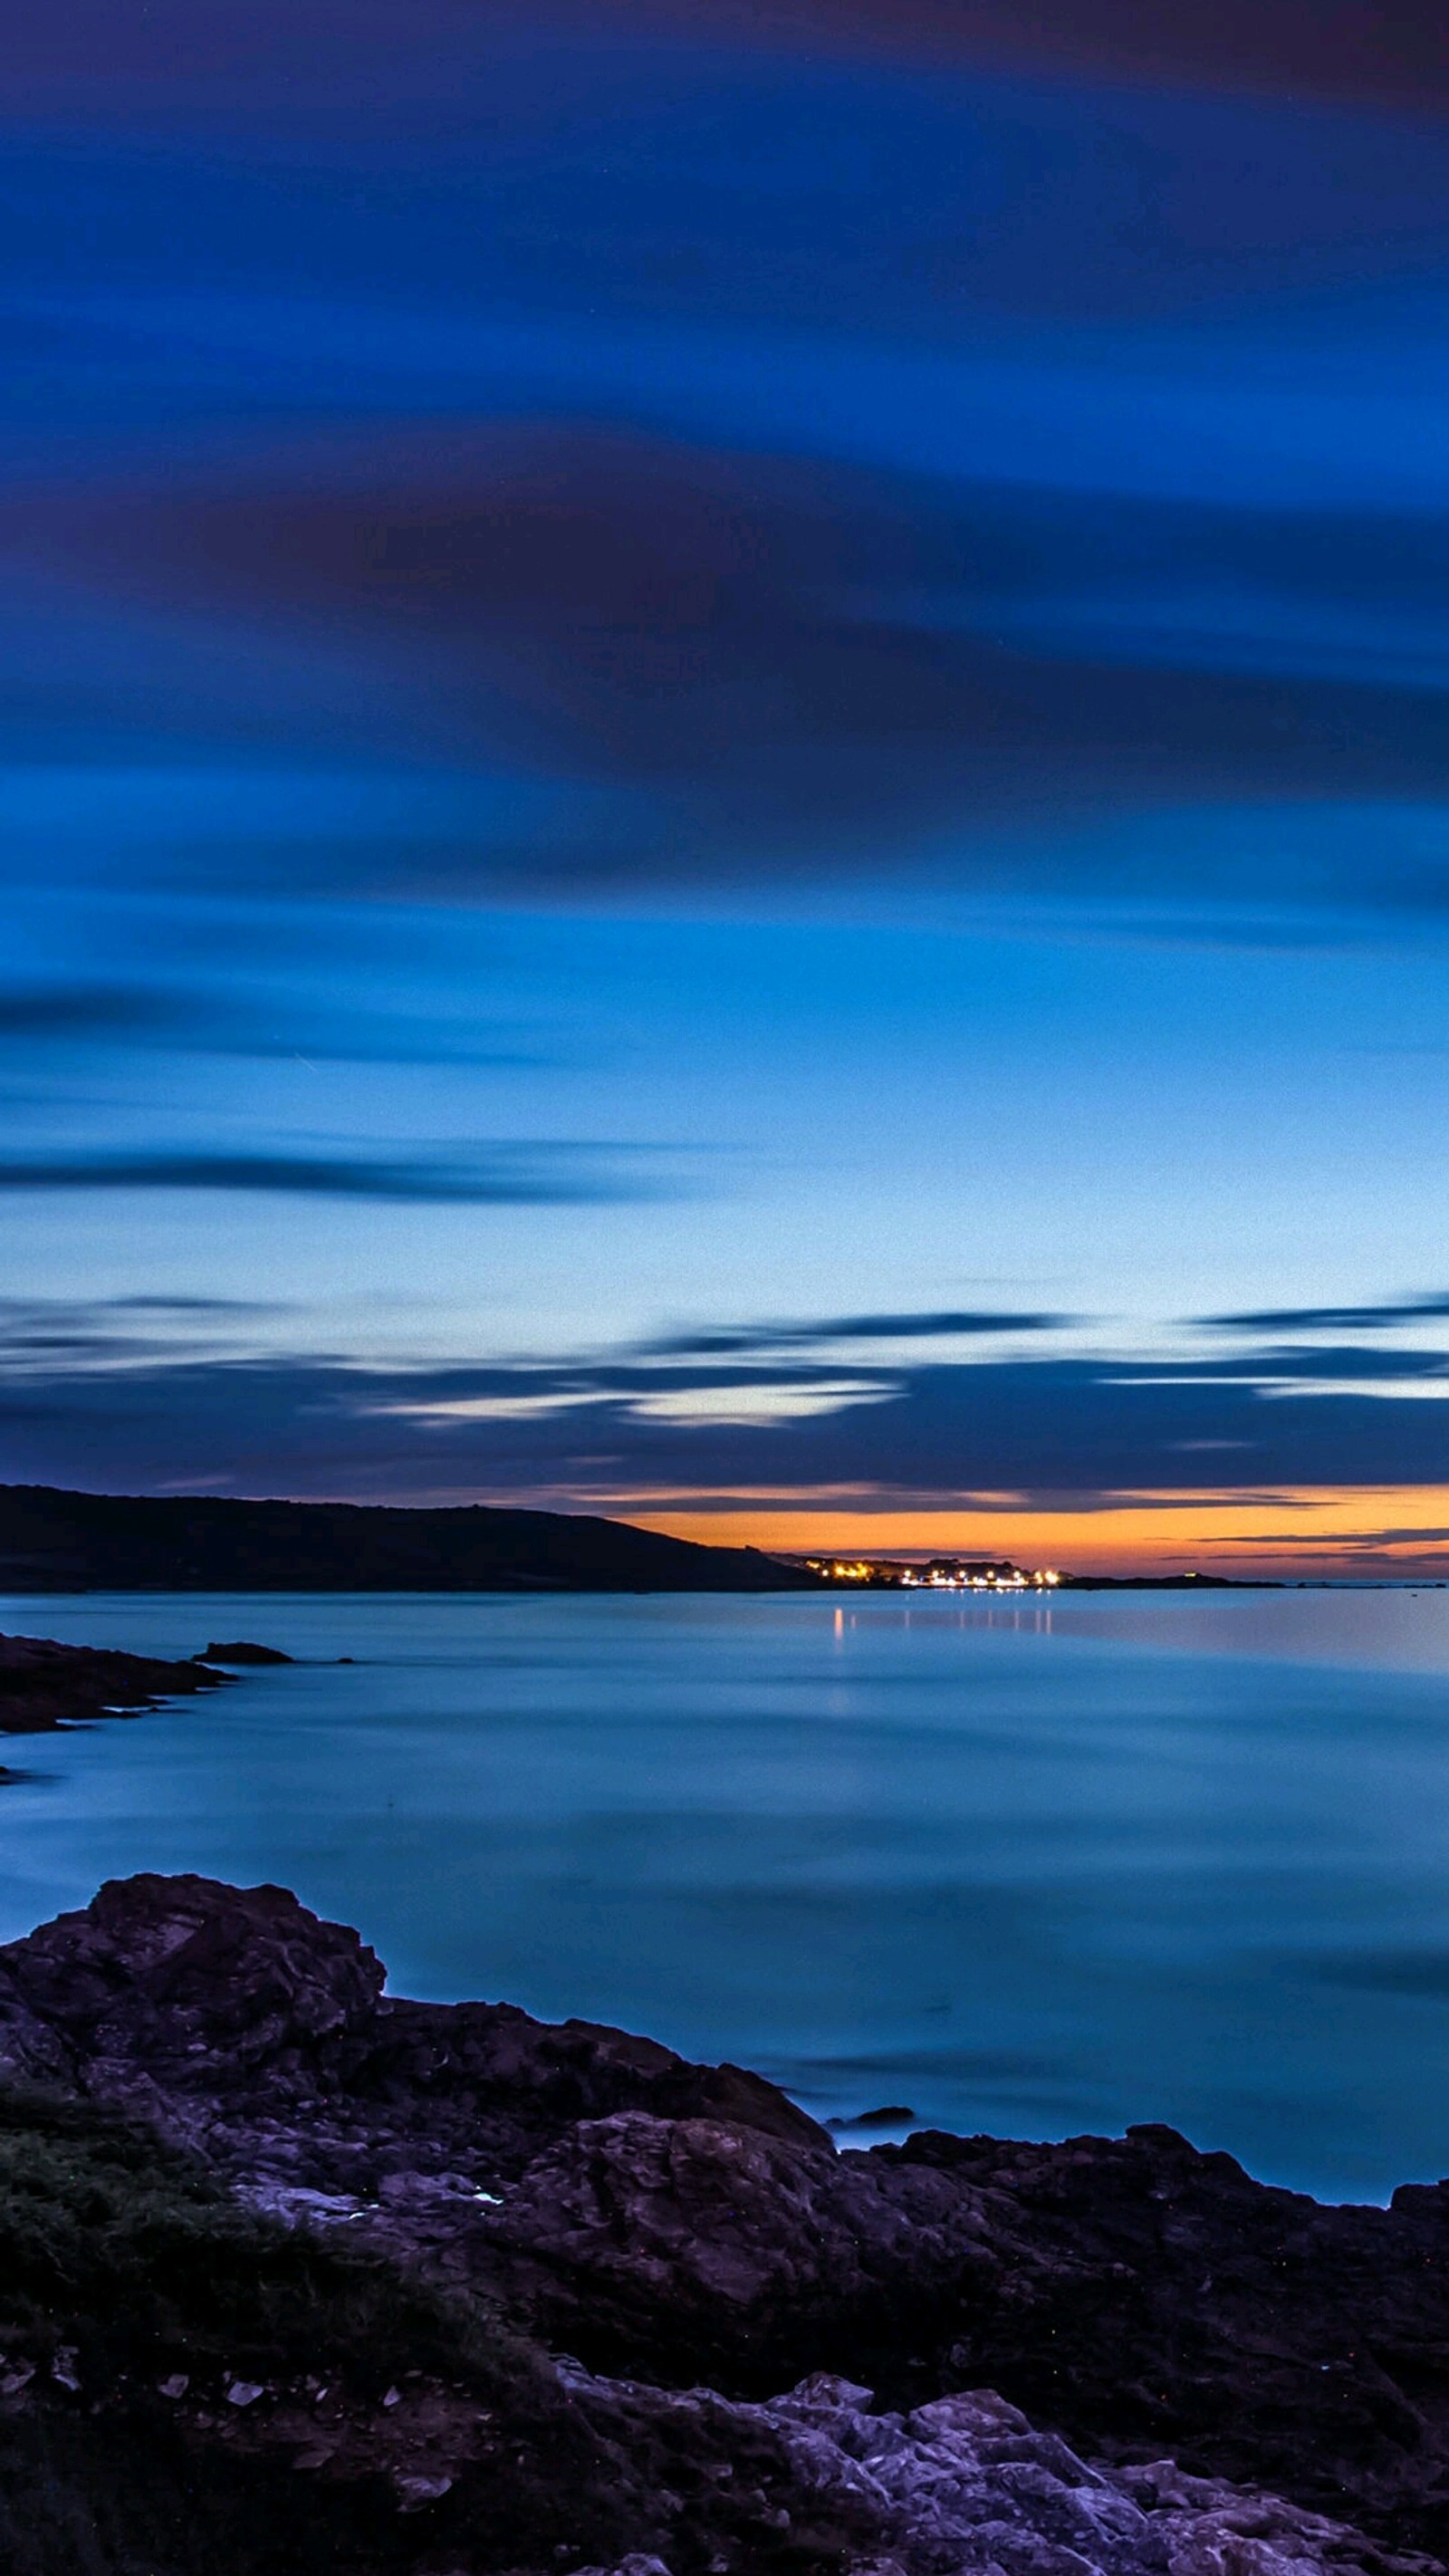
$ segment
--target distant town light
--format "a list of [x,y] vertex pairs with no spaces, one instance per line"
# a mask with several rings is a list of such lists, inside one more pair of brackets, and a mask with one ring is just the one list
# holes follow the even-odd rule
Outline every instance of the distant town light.
[[889,1588],[922,1588],[1016,1593],[1059,1585],[1063,1578],[1057,1570],[1029,1570],[1003,1559],[935,1558],[924,1563],[908,1559],[877,1557],[848,1558],[812,1554],[799,1560],[829,1581]]

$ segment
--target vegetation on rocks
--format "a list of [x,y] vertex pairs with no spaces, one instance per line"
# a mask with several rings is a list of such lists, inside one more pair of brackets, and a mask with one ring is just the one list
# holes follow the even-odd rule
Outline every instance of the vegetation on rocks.
[[184,2372],[196,2378],[261,2380],[309,2370],[320,2358],[360,2396],[378,2397],[407,2368],[449,2373],[487,2399],[523,2387],[535,2358],[480,2299],[450,2296],[402,2273],[382,2255],[252,2214],[195,2162],[136,2121],[35,2088],[0,2088],[0,2332],[9,2351],[49,2362],[63,2340],[82,2385],[99,2387]]

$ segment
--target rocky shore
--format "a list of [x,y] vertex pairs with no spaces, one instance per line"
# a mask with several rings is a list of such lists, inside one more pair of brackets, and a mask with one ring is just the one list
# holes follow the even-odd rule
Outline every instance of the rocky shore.
[[1390,2208],[1331,2208],[1267,2187],[1160,2127],[1048,2146],[931,2135],[844,2153],[795,2104],[743,2069],[692,2066],[653,2042],[577,2021],[549,2027],[504,2004],[423,2005],[388,1996],[374,1953],[279,1890],[140,1876],[0,1952],[0,2562],[17,2576],[343,2576],[565,2576],[604,2568],[635,2576],[956,2576],[1280,2576],[1438,2568],[1449,2551],[1449,2185],[1403,2189]]
[[156,1707],[166,1697],[188,1695],[218,1687],[228,1677],[199,1658],[172,1661],[27,1637],[0,1635],[0,1734],[27,1734],[52,1731],[65,1724]]

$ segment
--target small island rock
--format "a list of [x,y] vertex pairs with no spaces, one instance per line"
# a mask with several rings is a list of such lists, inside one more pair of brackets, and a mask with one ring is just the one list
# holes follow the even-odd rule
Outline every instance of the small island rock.
[[214,1642],[207,1645],[202,1660],[227,1665],[279,1666],[292,1664],[294,1658],[282,1651],[256,1642],[240,1640],[229,1642]]

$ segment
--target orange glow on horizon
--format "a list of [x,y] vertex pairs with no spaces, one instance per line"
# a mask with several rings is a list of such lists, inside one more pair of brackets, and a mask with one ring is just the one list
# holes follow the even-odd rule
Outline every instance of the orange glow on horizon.
[[917,1553],[1001,1555],[1028,1567],[1050,1565],[1081,1573],[1164,1574],[1196,1567],[1218,1573],[1296,1577],[1355,1574],[1368,1578],[1431,1570],[1449,1576],[1449,1492],[1446,1488],[1300,1488],[1267,1496],[1158,1494],[1093,1508],[1040,1508],[1007,1497],[965,1507],[864,1510],[855,1498],[763,1496],[730,1510],[677,1497],[615,1498],[602,1507],[643,1527],[695,1541],[801,1555],[807,1552],[874,1556]]

